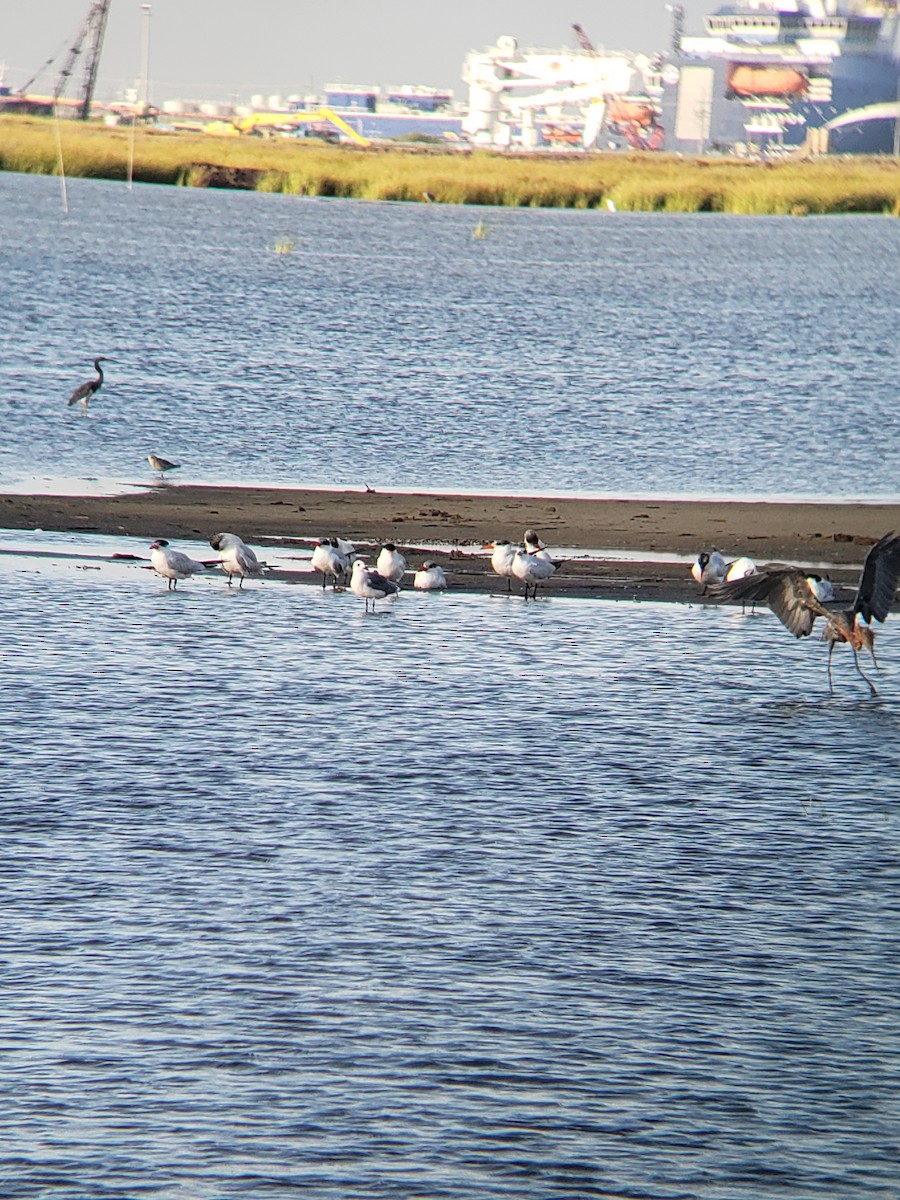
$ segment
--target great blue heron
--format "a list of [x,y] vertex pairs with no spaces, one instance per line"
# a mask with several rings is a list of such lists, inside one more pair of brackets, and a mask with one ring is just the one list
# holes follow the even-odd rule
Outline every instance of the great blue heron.
[[891,608],[900,575],[900,535],[891,531],[877,541],[866,555],[853,605],[845,610],[827,608],[818,597],[806,571],[791,565],[771,564],[742,579],[714,586],[711,593],[719,601],[765,602],[788,630],[798,638],[809,636],[818,617],[824,618],[823,639],[828,642],[828,688],[833,692],[831,660],[835,643],[846,643],[851,647],[857,671],[869,686],[873,695],[878,695],[874,685],[861,669],[858,652],[866,647],[877,666],[874,650],[875,631],[871,627],[872,618],[883,623]]
[[96,379],[86,381],[74,390],[68,402],[69,407],[82,401],[86,407],[95,393],[100,389],[104,381],[104,375],[100,364],[111,360],[101,356],[93,360],[93,365],[97,375]]

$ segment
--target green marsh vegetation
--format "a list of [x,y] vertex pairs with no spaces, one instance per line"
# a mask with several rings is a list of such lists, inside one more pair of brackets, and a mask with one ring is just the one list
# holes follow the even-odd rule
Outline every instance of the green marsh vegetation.
[[[522,207],[613,208],[618,211],[713,212],[752,215],[790,215],[858,213],[900,214],[900,161],[892,158],[833,157],[760,163],[726,158],[683,158],[662,154],[519,155],[425,147],[365,148],[330,145],[309,140],[217,136],[198,133],[167,133],[139,127],[134,133],[133,179],[140,182],[194,186],[219,184],[275,193],[391,201],[424,201],[426,194],[439,203]],[[132,139],[131,127],[61,121],[58,126],[66,175],[126,180]],[[0,170],[52,174],[58,173],[57,124],[50,119],[0,116]]]

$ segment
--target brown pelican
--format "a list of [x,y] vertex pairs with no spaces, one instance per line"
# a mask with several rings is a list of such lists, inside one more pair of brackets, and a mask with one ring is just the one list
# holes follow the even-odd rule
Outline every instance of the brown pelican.
[[876,696],[877,690],[862,670],[858,652],[865,647],[878,667],[874,651],[875,632],[871,627],[872,619],[884,622],[892,605],[900,573],[900,535],[890,531],[873,545],[866,556],[852,608],[844,610],[827,608],[817,596],[805,569],[789,565],[771,564],[744,578],[715,585],[712,589],[713,596],[719,601],[765,602],[786,628],[798,638],[809,636],[818,617],[824,618],[823,638],[828,644],[828,672],[829,688],[832,693],[831,657],[836,643],[847,643],[852,649],[857,670]]

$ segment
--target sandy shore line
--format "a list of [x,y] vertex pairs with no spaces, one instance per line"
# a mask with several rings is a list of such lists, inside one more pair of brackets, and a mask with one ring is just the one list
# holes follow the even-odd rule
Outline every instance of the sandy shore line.
[[[0,494],[0,528],[49,530],[152,538],[207,540],[215,531],[233,531],[255,546],[291,547],[323,535],[336,534],[364,547],[390,541],[408,549],[409,566],[414,567],[426,556],[423,546],[444,545],[449,551],[426,553],[450,570],[452,586],[467,590],[484,590],[498,586],[479,548],[496,537],[520,541],[525,528],[534,528],[548,545],[568,552],[567,566],[552,580],[553,593],[693,601],[698,595],[684,562],[655,561],[656,556],[690,557],[714,545],[728,557],[747,555],[758,562],[833,563],[832,576],[839,582],[853,583],[869,545],[890,529],[900,529],[900,504],[785,503],[781,502],[540,498],[416,493],[165,485],[111,497]],[[632,560],[625,563],[599,559],[603,551],[626,552]],[[579,558],[579,552],[595,552],[592,559]]]

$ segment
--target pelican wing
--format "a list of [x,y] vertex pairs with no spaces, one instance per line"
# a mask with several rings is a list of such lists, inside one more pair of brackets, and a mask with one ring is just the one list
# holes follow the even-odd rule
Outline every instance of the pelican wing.
[[870,623],[873,617],[880,622],[884,622],[892,605],[900,576],[900,535],[892,532],[883,536],[870,550],[866,557],[852,613],[860,613],[866,622]]
[[767,604],[786,628],[797,638],[807,636],[811,633],[816,617],[830,617],[829,611],[814,597],[802,569],[790,566],[771,566],[737,580],[716,585],[710,590],[717,600]]

